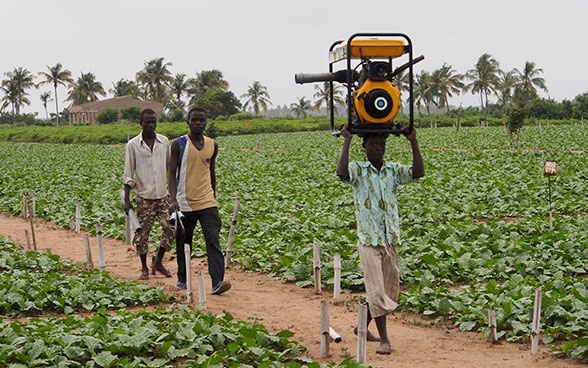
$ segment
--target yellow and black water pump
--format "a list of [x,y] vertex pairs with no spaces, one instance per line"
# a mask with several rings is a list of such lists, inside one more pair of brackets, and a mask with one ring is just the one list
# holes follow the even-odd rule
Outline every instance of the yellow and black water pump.
[[[300,84],[318,82],[329,82],[329,106],[331,130],[334,135],[338,136],[340,132],[334,126],[334,103],[333,82],[338,82],[347,86],[348,129],[353,134],[376,133],[386,133],[399,135],[407,130],[407,126],[403,126],[399,123],[393,122],[401,107],[400,91],[393,82],[393,78],[408,69],[408,92],[409,122],[408,131],[412,130],[414,118],[413,77],[413,65],[424,59],[424,55],[413,59],[412,43],[408,36],[401,33],[355,33],[346,42],[342,40],[334,42],[329,49],[329,72],[316,74],[300,73],[295,75],[295,81]],[[393,59],[408,55],[408,61],[394,69]],[[333,66],[340,61],[346,61],[346,68],[335,72]],[[352,67],[352,59],[359,59],[359,63]]]

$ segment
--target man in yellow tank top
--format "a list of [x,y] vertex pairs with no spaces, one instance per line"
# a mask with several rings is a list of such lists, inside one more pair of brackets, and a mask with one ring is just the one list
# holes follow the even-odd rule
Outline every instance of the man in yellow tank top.
[[191,250],[194,228],[199,220],[205,238],[208,260],[208,270],[211,277],[213,294],[220,294],[232,288],[230,282],[224,280],[224,256],[219,243],[219,234],[221,225],[216,198],[216,187],[215,162],[218,150],[218,145],[216,141],[203,135],[207,121],[207,116],[204,109],[196,107],[190,110],[188,116],[188,125],[191,133],[174,140],[171,147],[170,164],[168,174],[168,180],[171,204],[170,211],[180,210],[184,216],[183,220],[184,234],[176,234],[176,245],[178,269],[178,279],[177,288],[186,289],[186,268],[184,255],[184,244],[189,244]]

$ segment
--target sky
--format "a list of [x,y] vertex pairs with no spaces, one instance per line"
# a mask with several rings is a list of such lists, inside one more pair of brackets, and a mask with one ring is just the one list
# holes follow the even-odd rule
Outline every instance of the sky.
[[[541,69],[549,91],[539,95],[560,101],[588,91],[588,20],[588,1],[584,0],[442,0],[412,0],[403,2],[391,0],[334,1],[320,0],[216,0],[212,1],[190,0],[100,0],[20,0],[0,2],[2,30],[0,65],[0,80],[15,67],[23,67],[36,74],[59,62],[77,79],[82,72],[92,72],[107,92],[121,78],[132,79],[148,60],[161,57],[172,64],[169,68],[173,74],[184,73],[191,77],[203,70],[219,69],[237,97],[243,95],[255,80],[267,87],[273,105],[289,105],[301,97],[313,100],[314,84],[299,85],[294,82],[294,74],[301,72],[328,72],[328,48],[334,41],[345,40],[355,33],[405,33],[412,41],[415,56],[423,54],[426,59],[415,66],[415,74],[422,70],[432,71],[447,63],[460,74],[472,69],[480,56],[486,52],[498,61],[502,70],[523,69],[525,61],[532,61]],[[53,90],[45,84],[37,90],[29,90],[31,105],[23,107],[23,112],[37,112],[44,118],[44,110],[39,98],[41,92]],[[451,105],[479,106],[479,97],[468,92],[450,99]],[[67,106],[65,86],[58,89],[60,106]],[[53,101],[48,110],[55,110]]]

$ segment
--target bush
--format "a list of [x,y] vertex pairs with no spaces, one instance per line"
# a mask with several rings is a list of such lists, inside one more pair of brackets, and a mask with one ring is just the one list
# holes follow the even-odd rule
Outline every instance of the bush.
[[122,109],[121,110],[121,118],[133,123],[138,123],[140,119],[141,109],[141,108],[136,106],[132,106]]
[[116,122],[118,119],[118,110],[110,108],[107,108],[99,113],[97,117],[97,121],[102,124],[110,124]]
[[180,109],[175,109],[168,114],[167,118],[169,122],[182,122],[186,121],[186,118],[184,110]]

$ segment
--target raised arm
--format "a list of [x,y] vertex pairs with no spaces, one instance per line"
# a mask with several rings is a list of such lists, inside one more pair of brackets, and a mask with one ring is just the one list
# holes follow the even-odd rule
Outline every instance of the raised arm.
[[414,128],[408,133],[404,133],[404,134],[411,144],[413,155],[413,179],[417,179],[424,176],[425,171],[424,170],[424,165],[420,151],[417,139],[416,138],[416,129]]
[[348,164],[349,166],[349,152],[352,135],[347,129],[346,124],[341,130],[341,134],[344,139],[343,145],[336,169],[337,174],[341,180],[345,181],[349,181],[350,178]]

